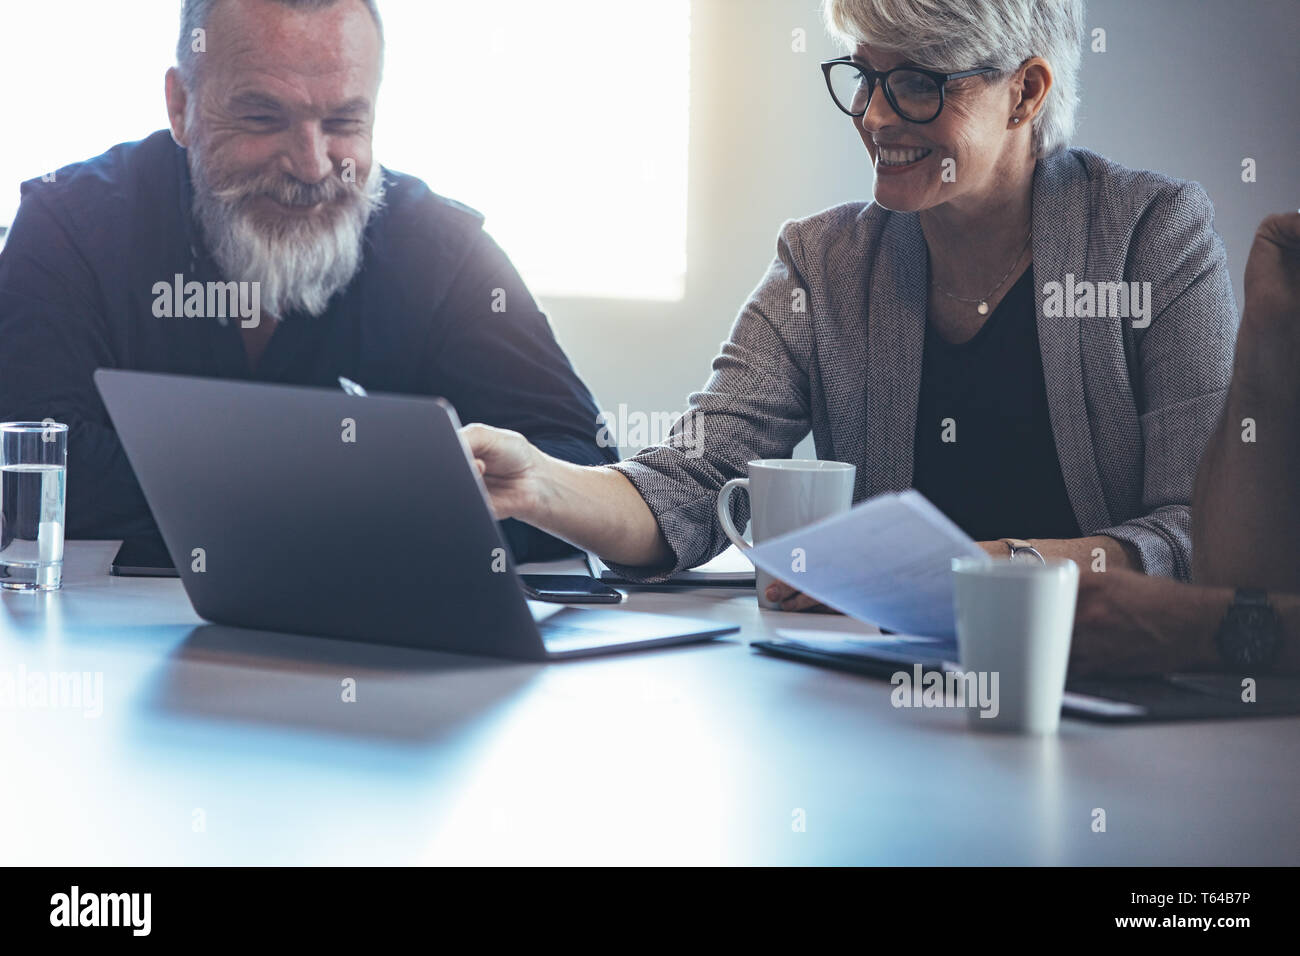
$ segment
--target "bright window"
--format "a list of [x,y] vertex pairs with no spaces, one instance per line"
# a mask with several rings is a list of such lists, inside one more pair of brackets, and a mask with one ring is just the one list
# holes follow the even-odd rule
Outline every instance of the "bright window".
[[179,0],[131,0],[130,4],[95,0],[48,0],[38,3],[5,2],[0,30],[0,126],[6,139],[0,153],[0,225],[10,225],[19,203],[18,184],[70,163],[95,156],[118,143],[138,139],[167,125],[163,76],[173,61],[179,26]]
[[[690,0],[657,0],[651,5],[591,0],[497,0],[462,4],[380,0],[389,45],[376,134],[376,157],[387,166],[422,177],[434,190],[480,209],[491,231],[538,294],[657,299],[680,299],[685,279]],[[0,38],[8,142],[0,154],[0,224],[9,224],[18,205],[17,183],[165,126],[162,73],[173,61],[180,0],[134,0],[128,5],[97,0],[63,0],[59,3],[10,4]]]

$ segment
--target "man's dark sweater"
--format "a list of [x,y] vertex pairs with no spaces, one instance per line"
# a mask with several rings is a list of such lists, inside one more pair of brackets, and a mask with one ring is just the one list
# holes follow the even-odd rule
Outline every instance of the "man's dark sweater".
[[[507,256],[484,231],[479,213],[431,192],[421,180],[385,170],[386,200],[367,226],[362,269],[320,317],[292,314],[283,317],[255,368],[250,366],[237,319],[154,317],[155,283],[224,281],[208,255],[191,215],[192,193],[185,152],[162,130],[139,142],[119,145],[99,157],[58,170],[51,181],[33,180],[22,185],[22,202],[0,260],[0,420],[55,420],[69,424],[66,533],[73,538],[119,538],[157,534],[155,522],[92,381],[93,370],[104,367],[337,388],[340,374],[373,391],[442,396],[453,404],[461,420],[518,430],[545,452],[579,464],[601,464],[617,459],[614,449],[597,445],[597,407]],[[528,526],[510,520],[502,524],[518,561],[565,554],[568,546]]]

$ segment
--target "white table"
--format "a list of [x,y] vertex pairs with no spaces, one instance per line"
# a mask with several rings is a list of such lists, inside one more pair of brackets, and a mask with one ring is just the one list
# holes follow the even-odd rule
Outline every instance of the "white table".
[[[847,618],[759,611],[752,595],[713,590],[633,594],[626,607],[729,621],[743,626],[740,635],[703,645],[544,666],[202,625],[177,580],[113,578],[106,573],[117,542],[70,542],[62,592],[0,595],[0,675],[103,674],[102,712],[12,704],[0,711],[0,864],[628,863],[1067,864],[1294,864],[1300,861],[1300,719],[1110,727],[1066,720],[1059,737],[1039,740],[971,732],[960,711],[894,709],[889,684],[760,656],[745,643],[781,629],[860,630]],[[356,703],[342,702],[342,680],[356,679]],[[1093,808],[1106,810],[1106,833],[1092,832]]]

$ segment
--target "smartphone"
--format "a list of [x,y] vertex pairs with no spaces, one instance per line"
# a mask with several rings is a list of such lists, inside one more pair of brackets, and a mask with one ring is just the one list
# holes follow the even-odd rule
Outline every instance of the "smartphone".
[[526,598],[555,603],[591,603],[612,604],[621,603],[625,597],[622,593],[597,579],[580,575],[550,574],[520,574],[520,579]]
[[160,537],[130,539],[124,540],[112,563],[109,573],[115,576],[132,577],[180,577],[163,542]]

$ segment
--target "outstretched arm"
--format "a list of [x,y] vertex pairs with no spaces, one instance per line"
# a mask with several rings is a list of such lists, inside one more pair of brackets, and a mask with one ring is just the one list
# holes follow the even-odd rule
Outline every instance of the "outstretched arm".
[[604,466],[582,466],[554,457],[534,446],[518,432],[473,423],[463,428],[461,433],[484,480],[494,512],[499,519],[516,518],[609,560],[633,566],[659,566],[671,561],[672,553],[653,514],[631,482],[620,471]]

